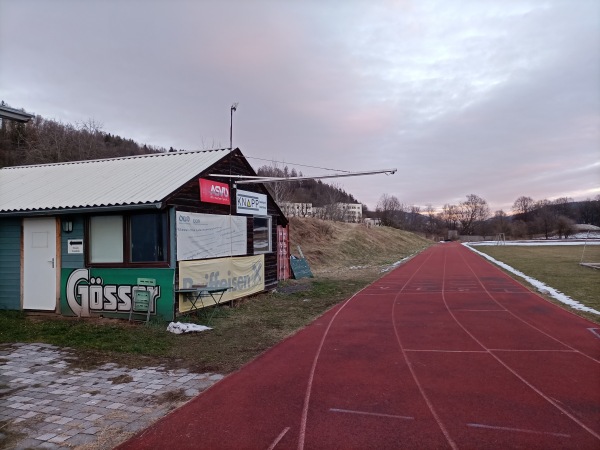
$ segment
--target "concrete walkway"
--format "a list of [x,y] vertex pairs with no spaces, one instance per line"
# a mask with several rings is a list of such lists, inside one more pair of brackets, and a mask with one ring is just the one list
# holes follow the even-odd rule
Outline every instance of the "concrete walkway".
[[48,449],[110,449],[130,436],[143,429],[224,377],[218,374],[195,374],[182,369],[170,370],[160,366],[132,369],[109,363],[88,371],[78,368],[69,350],[46,344],[22,344],[0,345],[0,448],[11,449],[43,448]]

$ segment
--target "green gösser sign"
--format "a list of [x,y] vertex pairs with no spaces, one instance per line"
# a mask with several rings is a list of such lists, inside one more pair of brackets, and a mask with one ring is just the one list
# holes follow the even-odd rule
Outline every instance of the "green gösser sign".
[[[107,317],[128,317],[132,306],[132,300],[136,290],[143,290],[150,291],[150,314],[154,317],[160,316],[163,320],[173,320],[174,310],[174,269],[101,269],[87,268],[89,269],[61,269],[61,293],[60,302],[62,315],[71,316],[87,317],[100,314]],[[137,278],[148,278],[156,280],[155,286],[137,286]]]

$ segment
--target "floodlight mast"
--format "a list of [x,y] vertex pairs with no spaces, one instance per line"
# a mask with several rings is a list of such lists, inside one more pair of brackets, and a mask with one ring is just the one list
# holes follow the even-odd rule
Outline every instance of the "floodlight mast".
[[270,177],[254,176],[238,175],[216,174],[209,174],[209,176],[236,179],[235,184],[261,184],[273,182],[290,182],[304,180],[348,177],[370,175],[381,174],[392,175],[396,173],[398,169],[394,168],[395,169],[380,170],[361,172],[355,172],[318,176],[288,177]]
[[233,112],[237,110],[238,102],[234,102],[236,103],[233,103],[230,109],[230,145],[229,149],[231,150],[233,149],[232,144],[232,124]]

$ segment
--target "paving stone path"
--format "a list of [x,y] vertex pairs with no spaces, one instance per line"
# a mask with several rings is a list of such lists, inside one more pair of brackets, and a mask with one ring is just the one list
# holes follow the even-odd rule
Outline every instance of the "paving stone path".
[[0,448],[20,450],[33,448],[60,449],[74,448],[83,449],[110,449],[136,432],[146,427],[221,379],[223,375],[210,373],[198,374],[182,369],[170,370],[162,366],[133,369],[110,363],[91,369],[82,369],[73,364],[73,357],[68,350],[44,343],[0,345]]

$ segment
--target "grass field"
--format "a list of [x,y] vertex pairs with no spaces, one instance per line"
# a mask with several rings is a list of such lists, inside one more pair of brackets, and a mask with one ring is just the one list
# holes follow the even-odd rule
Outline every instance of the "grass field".
[[[600,270],[579,265],[582,256],[583,246],[508,246],[475,246],[477,250],[490,256],[540,281],[589,307],[600,311]],[[586,247],[584,261],[591,262],[600,262],[600,246],[595,245]],[[600,324],[600,316],[573,310],[573,311]],[[523,279],[516,277],[519,281]]]
[[[108,362],[116,362],[129,366],[146,366],[151,362],[166,365],[172,368],[184,367],[194,371],[226,373],[234,370],[308,323],[334,305],[369,283],[371,279],[343,280],[318,280],[306,279],[286,282],[281,288],[293,291],[289,293],[266,293],[241,301],[234,307],[220,308],[210,323],[213,330],[182,335],[175,335],[166,331],[166,322],[152,323],[148,326],[115,319],[86,319],[40,316],[28,316],[21,312],[9,311],[0,311],[0,343],[23,342],[42,342],[72,349],[77,359],[76,365],[83,367],[96,366]],[[178,319],[190,323],[205,323],[202,317],[189,316]]]

